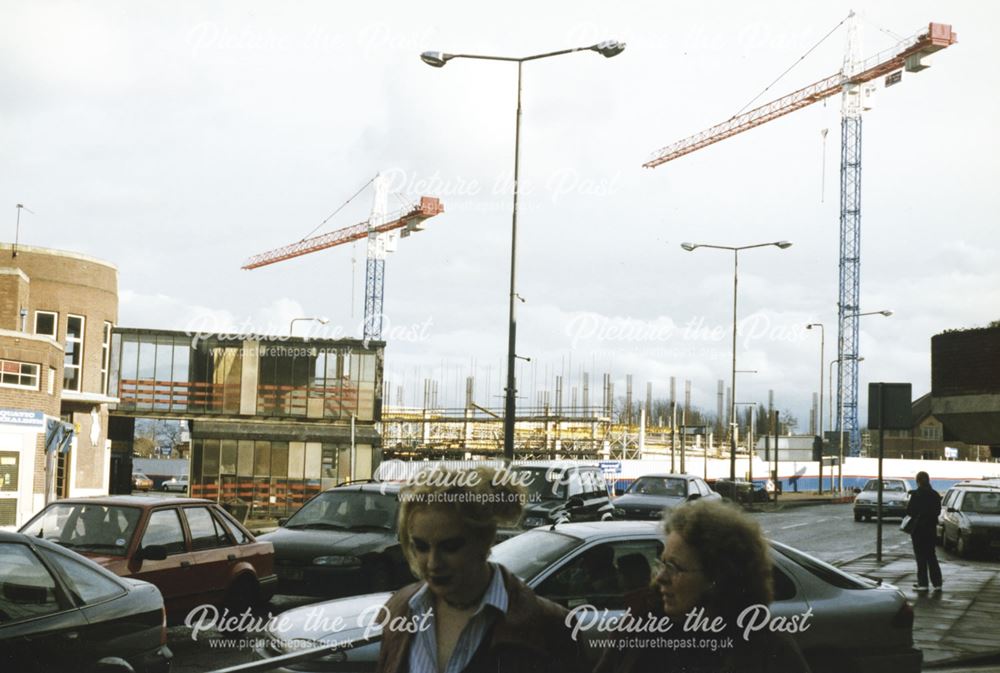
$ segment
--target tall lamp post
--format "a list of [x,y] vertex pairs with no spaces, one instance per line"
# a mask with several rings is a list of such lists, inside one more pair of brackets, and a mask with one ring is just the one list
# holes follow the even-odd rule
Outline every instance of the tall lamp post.
[[[735,419],[736,379],[736,361],[738,274],[738,253],[743,250],[763,247],[774,246],[785,250],[793,244],[787,241],[779,241],[742,246],[725,246],[686,242],[680,243],[683,249],[690,252],[698,248],[706,248],[732,251],[734,255],[733,294],[733,320],[732,343],[731,390],[730,409],[730,418]],[[736,476],[736,442],[735,433],[731,431],[730,442],[730,479],[735,482]]]
[[299,318],[295,318],[290,321],[289,330],[289,337],[293,336],[294,323],[301,321],[310,321],[317,322],[323,325],[328,324],[329,320],[324,317],[301,317]]
[[421,59],[430,66],[439,68],[444,66],[448,61],[457,58],[514,62],[518,64],[517,95],[515,133],[512,222],[508,333],[507,378],[505,394],[505,402],[503,448],[505,459],[512,460],[514,455],[514,443],[516,404],[515,370],[516,360],[516,321],[515,300],[519,298],[516,292],[516,261],[517,223],[519,188],[519,153],[521,118],[522,63],[582,51],[594,51],[608,58],[618,55],[625,49],[625,43],[614,40],[608,40],[590,46],[568,49],[522,57],[511,57],[468,54],[452,54],[435,51],[426,51],[421,54]]
[[[841,358],[830,360],[828,368],[828,383],[829,417],[829,421],[831,429],[835,427],[833,416],[834,408],[839,408],[839,396],[837,405],[834,401],[833,385],[834,377],[832,371],[834,364],[838,365],[838,373],[841,360]],[[843,492],[842,479],[842,466],[838,466],[838,485],[837,490]],[[859,363],[865,360],[864,356],[860,356],[855,359]]]
[[[839,433],[839,471],[842,480],[842,466],[844,459],[844,411],[843,407],[844,391],[844,365],[849,360],[857,361],[861,358],[849,357],[844,355],[843,331],[842,329],[838,345],[838,403],[837,426]],[[876,315],[887,317],[893,315],[892,309],[849,314],[842,316],[845,321],[852,318]]]
[[823,433],[823,401],[824,393],[823,389],[825,356],[825,326],[821,323],[810,323],[805,328],[810,330],[814,327],[819,327],[821,336],[820,361],[820,373],[818,394],[819,398],[818,420],[817,424],[818,428],[818,435],[820,438],[820,454],[819,459],[820,463],[819,468],[820,475],[819,492],[822,493]]

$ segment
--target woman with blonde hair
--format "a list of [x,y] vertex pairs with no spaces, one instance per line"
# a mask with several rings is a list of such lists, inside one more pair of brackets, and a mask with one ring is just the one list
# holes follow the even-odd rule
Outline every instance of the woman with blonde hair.
[[436,468],[418,475],[400,493],[399,525],[401,545],[413,572],[421,581],[398,590],[387,603],[388,613],[376,672],[383,673],[474,673],[480,671],[568,673],[585,670],[577,643],[573,642],[565,608],[540,597],[504,567],[488,560],[498,526],[517,524],[525,495],[509,472],[483,468],[464,470]]

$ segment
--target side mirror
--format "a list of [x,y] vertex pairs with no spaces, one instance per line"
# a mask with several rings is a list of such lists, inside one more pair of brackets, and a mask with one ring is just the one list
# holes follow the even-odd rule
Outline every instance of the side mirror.
[[281,527],[285,526],[289,519],[289,517],[282,517],[277,519],[278,526]]
[[614,488],[614,492],[615,496],[620,496],[624,494],[626,489],[623,486],[616,484]]
[[949,506],[946,510],[950,513],[956,513],[959,511],[954,507]]
[[578,496],[573,496],[568,499],[566,504],[567,508],[572,509],[583,507],[584,503],[583,499]]
[[692,493],[694,494],[690,494],[687,498],[688,501],[693,501],[698,499],[702,496],[698,493]]
[[148,545],[150,546],[140,547],[137,553],[137,557],[141,560],[147,560],[154,561],[165,560],[167,557],[166,547],[162,545]]

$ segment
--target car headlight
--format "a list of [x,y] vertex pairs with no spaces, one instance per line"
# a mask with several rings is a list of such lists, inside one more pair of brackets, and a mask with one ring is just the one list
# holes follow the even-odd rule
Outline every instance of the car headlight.
[[355,556],[343,555],[330,555],[317,557],[312,560],[313,565],[343,567],[353,567],[361,565],[361,559]]
[[617,518],[625,518],[626,516],[626,512],[624,509],[620,508],[615,508],[614,511],[614,516]]
[[539,516],[529,516],[524,519],[524,528],[532,528],[545,525],[550,522],[547,518]]

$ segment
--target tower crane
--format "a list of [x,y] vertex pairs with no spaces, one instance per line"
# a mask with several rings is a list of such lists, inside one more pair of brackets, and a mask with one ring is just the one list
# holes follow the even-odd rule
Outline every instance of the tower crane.
[[419,202],[391,215],[386,213],[387,181],[381,174],[374,179],[374,202],[371,216],[367,221],[317,236],[305,238],[297,242],[250,257],[241,267],[247,271],[362,239],[367,239],[365,306],[363,336],[365,340],[380,340],[382,331],[384,287],[384,267],[386,254],[394,251],[399,238],[424,229],[424,221],[443,212],[445,208],[437,197],[421,196]]
[[921,59],[957,42],[957,35],[948,24],[934,23],[863,62],[857,58],[857,38],[853,11],[848,18],[848,49],[842,71],[660,149],[642,166],[653,168],[840,93],[842,97],[841,119],[841,167],[839,278],[838,317],[841,371],[837,396],[844,401],[838,413],[837,430],[843,428],[849,436],[850,456],[859,456],[860,447],[857,410],[858,402],[858,346],[860,270],[861,164],[861,113],[865,109],[863,100],[874,80],[885,76],[885,87],[900,82],[903,71],[915,73],[929,67]]

